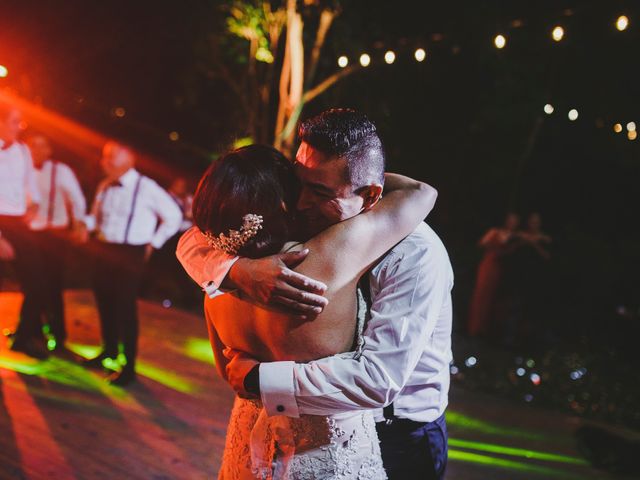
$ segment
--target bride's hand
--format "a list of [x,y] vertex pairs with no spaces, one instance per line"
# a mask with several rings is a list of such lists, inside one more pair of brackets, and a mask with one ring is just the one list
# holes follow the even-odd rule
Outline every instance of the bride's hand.
[[260,398],[258,394],[246,391],[245,379],[249,373],[259,362],[245,353],[228,347],[223,350],[224,356],[229,360],[226,366],[226,371],[227,381],[241,398],[252,399]]

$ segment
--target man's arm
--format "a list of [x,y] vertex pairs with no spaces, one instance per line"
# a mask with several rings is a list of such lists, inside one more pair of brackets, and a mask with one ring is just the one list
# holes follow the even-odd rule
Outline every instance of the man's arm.
[[449,298],[452,281],[450,266],[446,252],[430,255],[423,249],[415,249],[399,255],[392,253],[386,258],[379,278],[380,290],[374,296],[370,319],[364,333],[365,347],[360,358],[353,358],[353,353],[341,354],[305,364],[290,362],[261,363],[259,369],[260,394],[269,415],[277,414],[291,416],[306,414],[324,415],[357,409],[380,408],[392,402],[405,385],[424,351],[443,307]]
[[326,289],[325,285],[290,269],[304,260],[308,251],[284,253],[258,259],[253,259],[233,257],[220,250],[210,247],[198,227],[194,226],[185,232],[179,240],[176,256],[189,276],[211,296],[219,294],[219,288],[240,289],[251,298],[261,303],[288,307],[293,311],[300,313],[320,313],[328,301],[321,296]]

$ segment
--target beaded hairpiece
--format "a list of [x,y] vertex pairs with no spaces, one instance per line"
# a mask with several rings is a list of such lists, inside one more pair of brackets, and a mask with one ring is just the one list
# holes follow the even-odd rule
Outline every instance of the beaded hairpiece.
[[222,233],[216,236],[209,232],[204,233],[208,243],[212,247],[221,250],[230,255],[236,256],[240,248],[255,236],[262,227],[263,216],[254,214],[248,214],[243,217],[243,223],[240,230],[229,230],[228,235]]

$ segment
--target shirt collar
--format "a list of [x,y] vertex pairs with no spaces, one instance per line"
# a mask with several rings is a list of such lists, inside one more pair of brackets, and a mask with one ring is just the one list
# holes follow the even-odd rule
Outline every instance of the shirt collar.
[[129,170],[122,175],[121,176],[118,180],[122,185],[126,186],[133,185],[137,179],[139,175],[139,174],[135,168],[130,168]]
[[6,142],[2,139],[0,139],[0,150],[6,150],[10,148],[15,142]]

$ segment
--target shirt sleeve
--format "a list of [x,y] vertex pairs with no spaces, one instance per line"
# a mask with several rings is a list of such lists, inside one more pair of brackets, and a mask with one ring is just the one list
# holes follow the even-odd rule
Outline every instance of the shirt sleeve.
[[85,197],[76,176],[71,168],[65,165],[64,172],[64,187],[65,197],[70,205],[74,220],[80,220],[85,218],[86,210],[87,206]]
[[207,242],[205,237],[197,226],[193,226],[183,234],[179,240],[176,252],[176,256],[189,276],[199,285],[201,286],[210,297],[214,297],[220,293],[219,288],[224,279],[233,265],[239,259],[220,250],[210,247]]
[[160,249],[169,238],[178,232],[182,219],[182,213],[179,208],[168,193],[153,180],[147,179],[149,189],[151,193],[150,197],[151,204],[154,211],[161,221],[151,241],[151,245],[156,249]]
[[286,361],[260,365],[260,387],[263,403],[269,415],[297,416],[301,414],[324,415],[359,409],[376,409],[392,403],[408,381],[433,333],[438,318],[452,287],[452,276],[447,255],[428,255],[424,248],[401,254],[390,253],[384,261],[377,278],[377,291],[372,293],[371,317],[364,332],[364,347],[361,355],[341,354],[304,364],[288,365]]
[[28,148],[24,145],[20,145],[25,159],[26,164],[25,187],[25,191],[30,202],[34,204],[39,204],[42,202],[42,198],[40,190],[38,187],[35,171],[31,155]]
[[105,179],[97,187],[93,202],[91,208],[90,212],[84,217],[83,221],[89,231],[95,231],[98,227],[98,215],[101,208],[101,204],[104,200],[107,182]]

